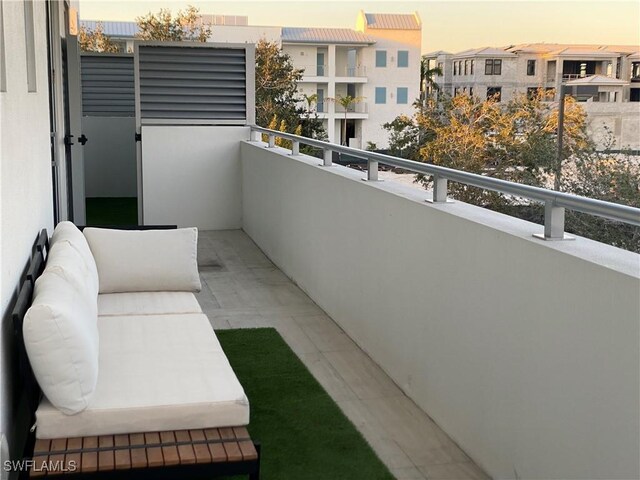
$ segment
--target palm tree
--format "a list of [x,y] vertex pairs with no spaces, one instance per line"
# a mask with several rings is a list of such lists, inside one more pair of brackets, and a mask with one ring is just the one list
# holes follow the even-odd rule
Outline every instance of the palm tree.
[[429,68],[429,61],[427,57],[422,57],[421,62],[421,70],[420,74],[421,82],[420,88],[421,92],[421,99],[424,103],[427,97],[427,93],[430,91],[439,91],[440,87],[437,83],[434,78],[436,76],[441,76],[443,73],[440,67]]
[[352,106],[354,106],[362,101],[365,97],[360,96],[354,97],[350,95],[343,96],[338,96],[337,103],[343,107],[345,116],[344,121],[342,127],[342,133],[343,145],[347,145],[346,133],[347,119],[347,115]]

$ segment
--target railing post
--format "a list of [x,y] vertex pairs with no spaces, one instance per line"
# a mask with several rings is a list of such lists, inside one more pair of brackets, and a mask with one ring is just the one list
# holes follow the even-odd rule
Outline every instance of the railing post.
[[275,146],[275,135],[273,134],[269,134],[268,137],[268,148],[274,148]]
[[253,130],[251,131],[250,140],[253,141],[261,141],[262,139],[262,135],[260,132]]
[[447,203],[448,183],[447,179],[442,177],[438,175],[433,175],[433,182],[434,185],[433,190],[433,203]]
[[332,159],[333,153],[331,149],[325,148],[323,151],[323,166],[328,167],[332,166]]
[[545,240],[570,240],[574,238],[564,235],[565,217],[565,208],[557,206],[553,200],[549,200],[545,202],[544,209],[544,235],[535,234],[536,238],[541,238]]
[[367,162],[367,180],[370,181],[378,181],[379,179],[378,172],[379,174],[378,166],[379,168],[379,162],[368,157]]
[[299,154],[300,143],[301,142],[293,140],[295,141],[292,141],[292,146],[291,155],[294,156],[298,156]]

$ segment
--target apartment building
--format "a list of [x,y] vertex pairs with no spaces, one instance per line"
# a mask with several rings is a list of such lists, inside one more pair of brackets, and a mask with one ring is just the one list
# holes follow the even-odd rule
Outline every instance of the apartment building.
[[[202,15],[203,21],[213,25],[210,42],[254,43],[262,38],[280,43],[283,50],[289,54],[295,67],[305,71],[299,85],[300,93],[309,97],[314,95],[317,100],[312,106],[322,120],[330,142],[366,149],[371,143],[380,149],[388,147],[388,134],[380,126],[400,115],[413,113],[412,103],[419,97],[422,22],[418,14],[390,14],[368,13],[361,11],[357,17],[354,29],[340,28],[309,28],[249,25],[247,17]],[[131,50],[137,29],[136,23],[104,21],[104,33],[122,45],[123,51]],[[357,100],[345,109],[338,100],[349,95]],[[97,21],[84,20],[80,23],[89,29],[95,29]]]
[[578,45],[535,43],[498,48],[485,47],[463,51],[455,54],[442,51],[432,52],[425,55],[431,68],[439,67],[442,73],[434,78],[441,92],[451,95],[465,94],[485,98],[493,97],[501,101],[508,101],[518,94],[531,94],[542,88],[553,94],[552,100],[559,101],[561,86],[591,86],[590,95],[578,97],[589,116],[589,126],[597,141],[603,138],[606,130],[610,130],[615,136],[618,147],[640,148],[640,140],[637,133],[640,129],[640,109],[638,104],[628,102],[640,102],[640,46],[600,45]]

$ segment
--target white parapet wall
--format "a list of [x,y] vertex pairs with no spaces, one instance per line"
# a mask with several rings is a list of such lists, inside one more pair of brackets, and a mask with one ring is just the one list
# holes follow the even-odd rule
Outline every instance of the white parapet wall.
[[337,166],[324,169],[315,158],[288,155],[286,149],[266,149],[262,143],[242,142],[243,228],[271,260],[316,301],[470,456],[494,478],[630,479],[640,477],[640,255],[581,238],[566,242],[545,242],[531,237],[543,227],[462,203],[435,205],[424,202],[426,192],[391,182],[362,182],[363,173]]
[[242,226],[240,141],[249,138],[249,128],[242,126],[142,126],[142,179],[143,221],[145,225],[172,224],[180,226],[193,226],[203,229],[236,229]]

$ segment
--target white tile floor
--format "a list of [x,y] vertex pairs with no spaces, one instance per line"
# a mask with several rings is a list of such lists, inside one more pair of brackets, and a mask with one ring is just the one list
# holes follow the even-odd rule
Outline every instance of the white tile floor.
[[198,252],[203,289],[197,298],[215,329],[266,327],[275,327],[312,373],[366,438],[380,458],[398,479],[460,480],[465,479],[481,480],[488,478],[442,430],[398,388],[386,374],[303,292],[276,267],[267,258],[243,231],[200,231]]

